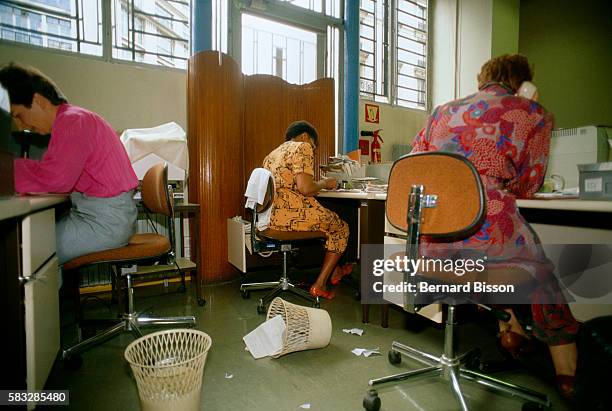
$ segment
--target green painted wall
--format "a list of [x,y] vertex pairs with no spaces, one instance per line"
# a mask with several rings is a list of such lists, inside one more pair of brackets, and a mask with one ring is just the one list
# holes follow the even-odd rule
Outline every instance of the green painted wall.
[[518,52],[519,48],[519,24],[520,0],[493,0],[492,7],[492,31],[491,56],[494,57],[504,54],[514,54]]
[[555,114],[556,127],[574,127],[592,124],[597,125],[612,125],[612,2],[608,0],[588,0],[584,1],[564,0],[522,0],[520,6],[519,52],[528,56],[535,67],[535,82],[540,91],[540,101],[547,109]]

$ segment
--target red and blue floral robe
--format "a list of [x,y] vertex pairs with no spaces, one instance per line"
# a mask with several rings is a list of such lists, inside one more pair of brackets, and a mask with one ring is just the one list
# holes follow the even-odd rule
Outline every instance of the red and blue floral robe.
[[[554,267],[544,254],[538,237],[520,214],[516,204],[516,198],[530,198],[542,186],[548,159],[553,116],[538,103],[512,94],[510,90],[498,83],[490,83],[473,95],[437,107],[415,139],[412,152],[443,151],[461,154],[474,164],[484,184],[487,196],[486,219],[478,232],[459,243],[442,244],[424,241],[420,248],[425,254],[436,249],[458,247],[484,251],[488,257],[503,256],[505,266],[517,266],[531,272],[534,277],[546,277]],[[565,304],[532,304],[535,336],[552,345],[570,342],[577,331],[578,325]]]

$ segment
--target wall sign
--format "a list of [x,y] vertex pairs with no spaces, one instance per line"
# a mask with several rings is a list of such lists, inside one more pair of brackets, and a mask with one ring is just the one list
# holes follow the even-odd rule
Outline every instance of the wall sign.
[[372,123],[379,123],[379,106],[374,104],[365,104],[365,122]]

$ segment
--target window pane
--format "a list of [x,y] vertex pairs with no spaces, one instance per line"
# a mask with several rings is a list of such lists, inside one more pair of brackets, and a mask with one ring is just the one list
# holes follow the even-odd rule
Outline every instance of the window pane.
[[428,32],[427,21],[427,0],[397,0],[396,12],[397,18],[397,26],[396,53],[397,57],[395,78],[396,88],[397,104],[408,107],[422,109],[426,109]]
[[0,36],[4,39],[45,47],[96,55],[102,55],[101,32],[102,28],[101,19],[101,0],[78,1],[72,0],[4,0],[0,8],[0,21],[4,25]]
[[385,0],[361,0],[360,5],[360,54],[359,58],[360,68],[360,93],[362,97],[373,99],[377,96],[388,96],[387,76],[388,68],[388,34],[387,26],[388,14],[388,2]]
[[242,71],[246,74],[268,74],[278,76],[291,83],[298,84],[304,84],[316,80],[317,76],[317,35],[313,32],[243,13],[242,18]]
[[113,58],[121,59],[180,68],[185,68],[189,57],[190,27],[190,0],[134,0],[132,9],[132,0],[113,0],[112,11]]

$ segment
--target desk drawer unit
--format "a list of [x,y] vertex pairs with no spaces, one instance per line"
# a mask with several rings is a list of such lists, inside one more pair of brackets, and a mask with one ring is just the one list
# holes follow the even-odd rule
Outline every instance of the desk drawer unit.
[[56,249],[55,238],[55,213],[54,209],[48,209],[25,217],[22,222],[22,251],[23,261],[22,265],[23,271],[22,276],[29,277],[40,267],[54,254]]
[[[55,237],[55,209],[49,209],[26,216],[21,222],[22,242],[22,276],[26,279],[24,285],[24,298],[26,349],[26,378],[28,391],[41,390],[44,386],[60,347],[59,294],[59,276],[58,261],[55,255],[56,250]],[[28,409],[34,409],[36,403],[28,403]]]

